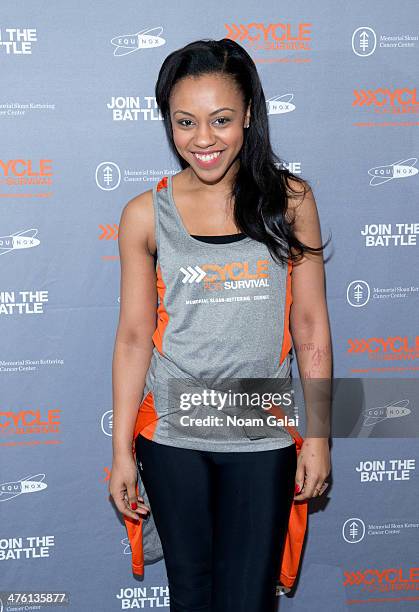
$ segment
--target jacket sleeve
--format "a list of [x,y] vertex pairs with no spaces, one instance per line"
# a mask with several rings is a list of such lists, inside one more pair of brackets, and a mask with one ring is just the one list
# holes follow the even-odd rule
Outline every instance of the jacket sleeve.
[[[299,501],[293,500],[291,506],[286,537],[283,550],[279,579],[280,584],[284,586],[289,590],[292,588],[296,580],[302,559],[302,551],[307,530],[308,514],[308,499]],[[286,428],[295,441],[296,446],[297,458],[301,450],[302,445],[304,441],[296,428],[288,425]],[[280,418],[284,418],[284,413],[278,405],[271,406],[271,412]]]
[[[132,568],[133,574],[143,576],[144,572],[143,540],[143,517],[137,520],[124,516],[124,520],[132,553]],[[138,494],[138,483],[136,488],[137,496]]]
[[[288,527],[283,553],[279,579],[281,584],[289,588],[293,587],[295,581],[297,576],[302,558],[302,551],[306,534],[308,517],[308,500],[297,501],[293,500],[290,512]],[[297,456],[299,454],[303,440],[298,434],[294,439],[296,443]]]
[[[143,537],[143,517],[140,516],[138,520],[132,519],[123,515],[129,541],[132,553],[132,570],[133,574],[143,576],[144,574],[144,560]],[[143,427],[141,412],[141,407],[144,405],[145,399],[151,399],[151,393],[148,393],[141,404],[140,404],[134,429],[132,445],[132,450],[134,459],[136,463],[135,439]],[[138,498],[139,492],[138,481],[137,479],[136,488],[136,494]]]

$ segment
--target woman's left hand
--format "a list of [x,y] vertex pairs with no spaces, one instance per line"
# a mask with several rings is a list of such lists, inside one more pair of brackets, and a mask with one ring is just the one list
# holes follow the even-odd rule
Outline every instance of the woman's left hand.
[[[326,489],[329,484],[324,482],[330,472],[330,459],[329,440],[326,438],[305,438],[298,457],[295,481],[296,487],[294,500],[299,501],[320,496]],[[297,486],[301,487],[297,493]]]

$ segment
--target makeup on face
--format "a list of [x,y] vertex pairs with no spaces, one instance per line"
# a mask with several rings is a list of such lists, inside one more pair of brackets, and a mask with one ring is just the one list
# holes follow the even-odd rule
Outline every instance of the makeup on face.
[[242,98],[236,87],[229,85],[225,78],[214,75],[206,75],[198,78],[187,78],[176,84],[172,98],[171,105],[173,109],[172,120],[173,136],[176,148],[180,154],[191,166],[201,170],[211,170],[221,168],[235,160],[243,143],[244,119],[242,105]]

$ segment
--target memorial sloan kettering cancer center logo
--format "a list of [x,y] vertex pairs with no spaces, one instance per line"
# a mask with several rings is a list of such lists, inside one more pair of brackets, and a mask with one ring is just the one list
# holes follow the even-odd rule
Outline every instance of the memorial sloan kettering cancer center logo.
[[416,32],[412,33],[400,32],[388,34],[378,33],[371,27],[367,26],[360,26],[353,31],[352,38],[352,49],[355,54],[360,57],[366,57],[370,56],[378,49],[398,51],[409,49],[417,49],[418,45],[419,37]]
[[180,268],[181,278],[181,283],[193,285],[200,284],[204,290],[209,290],[216,291],[234,289],[269,287],[269,270],[268,272],[269,261],[265,259],[259,259],[253,264],[247,261],[243,261],[229,262],[223,265],[211,263],[196,265],[191,265]]

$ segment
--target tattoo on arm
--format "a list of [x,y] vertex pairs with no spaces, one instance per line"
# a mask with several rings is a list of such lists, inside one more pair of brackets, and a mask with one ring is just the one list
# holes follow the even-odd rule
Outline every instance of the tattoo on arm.
[[[304,369],[301,374],[302,378],[318,378],[325,364],[326,359],[330,361],[331,344],[328,343],[322,346],[316,345],[312,342],[308,343],[302,343],[294,345],[296,352],[305,353],[304,364]],[[324,378],[328,377],[325,373]]]

